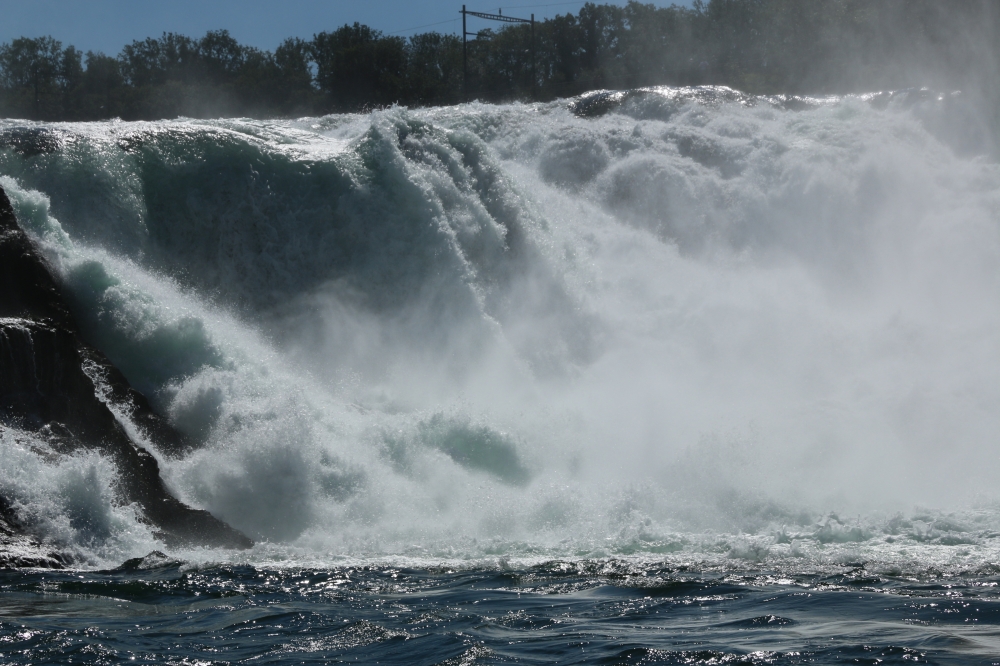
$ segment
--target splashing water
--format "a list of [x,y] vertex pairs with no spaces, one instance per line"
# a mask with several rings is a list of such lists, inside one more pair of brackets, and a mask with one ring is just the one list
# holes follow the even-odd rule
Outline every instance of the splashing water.
[[[631,555],[664,559],[839,562],[862,556],[922,567],[988,561],[996,556],[996,433],[1000,431],[1000,167],[952,148],[939,98],[883,108],[864,96],[816,100],[800,109],[719,89],[659,89],[586,114],[564,103],[386,111],[291,121],[241,120],[32,125],[46,147],[34,153],[0,152],[0,179],[23,225],[39,240],[67,288],[84,332],[199,448],[185,458],[159,461],[171,490],[262,542],[246,555],[187,551],[185,558],[302,563],[379,558],[438,561]],[[152,537],[111,497],[107,462],[43,464],[13,429],[6,429],[2,487],[47,538],[71,545],[97,566],[150,551]],[[33,491],[16,479],[36,467],[43,482]]]

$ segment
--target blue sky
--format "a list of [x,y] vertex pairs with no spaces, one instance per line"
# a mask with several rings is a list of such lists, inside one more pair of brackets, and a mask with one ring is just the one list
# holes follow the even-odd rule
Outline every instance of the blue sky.
[[[116,55],[124,45],[134,40],[172,31],[197,38],[209,30],[226,29],[241,43],[272,51],[285,37],[296,36],[309,39],[313,34],[358,21],[389,34],[408,35],[425,31],[458,32],[461,26],[459,11],[462,0],[370,0],[366,2],[336,0],[166,0],[0,0],[0,43],[21,36],[35,37],[48,35],[83,51],[94,50]],[[470,10],[494,12],[499,8],[511,15],[527,17],[532,13],[539,19],[578,10],[585,3],[550,0],[511,0],[509,5],[487,5],[493,0],[465,1]],[[690,5],[691,0],[644,0],[660,6],[675,4]],[[470,30],[491,27],[486,22],[469,26]],[[603,0],[615,4],[624,4],[624,0]]]

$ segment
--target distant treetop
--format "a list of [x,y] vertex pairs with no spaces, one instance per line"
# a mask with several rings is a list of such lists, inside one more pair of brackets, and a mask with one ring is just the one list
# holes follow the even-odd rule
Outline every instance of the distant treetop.
[[622,89],[653,85],[725,84],[752,93],[838,93],[924,86],[975,89],[995,100],[1000,76],[1000,4],[989,0],[880,0],[698,0],[693,7],[658,7],[632,0],[625,7],[587,3],[575,14],[560,15],[535,24],[533,49],[528,25],[515,24],[484,31],[468,44],[468,80],[463,86],[463,44],[460,36],[430,32],[406,38],[390,36],[358,23],[315,34],[312,40],[286,39],[273,53],[241,45],[225,30],[212,31],[197,39],[172,33],[131,43],[115,57],[92,52],[83,53],[50,37],[15,39],[0,46],[0,116],[48,120],[143,119],[232,116],[275,117],[354,111],[394,104],[417,106],[452,104],[467,99],[495,101],[563,98],[598,88]]

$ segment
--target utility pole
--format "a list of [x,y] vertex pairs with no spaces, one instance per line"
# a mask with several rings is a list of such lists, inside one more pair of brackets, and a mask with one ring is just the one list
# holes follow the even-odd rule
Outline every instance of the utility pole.
[[461,10],[463,25],[463,94],[467,102],[468,98],[467,36],[472,35],[478,38],[479,32],[471,33],[467,31],[466,21],[468,16],[507,23],[525,23],[530,25],[531,78],[532,99],[536,96],[535,46],[534,32],[535,22],[533,13],[530,19],[526,19],[502,15],[502,9],[499,9],[497,14],[492,14],[470,11],[463,5]]
[[466,26],[466,5],[463,5],[461,9],[463,26],[463,101],[468,101],[468,79],[467,56],[467,38],[468,34]]
[[535,43],[535,26],[534,15],[532,12],[530,19],[530,41],[531,63],[531,92],[533,100],[537,98],[537,79],[535,66],[536,66]]

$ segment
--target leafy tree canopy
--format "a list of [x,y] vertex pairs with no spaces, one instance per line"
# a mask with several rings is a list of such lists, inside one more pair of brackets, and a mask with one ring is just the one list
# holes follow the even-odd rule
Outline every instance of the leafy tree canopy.
[[315,34],[312,40],[287,39],[272,52],[240,45],[226,30],[212,31],[197,39],[172,33],[127,44],[117,56],[75,50],[49,37],[15,39],[0,46],[0,115],[38,119],[151,119],[178,116],[289,116],[360,110],[389,104],[436,105],[475,99],[495,101],[565,97],[600,88],[629,88],[652,85],[723,84],[754,93],[838,93],[924,86],[977,91],[994,108],[1000,107],[1000,5],[993,0],[724,0],[696,1],[693,7],[658,7],[633,0],[624,6],[587,3],[575,14],[558,15],[532,27],[522,24],[491,26],[470,18],[470,30],[481,31],[468,45],[465,67],[461,37],[431,32],[404,39],[355,23]]

